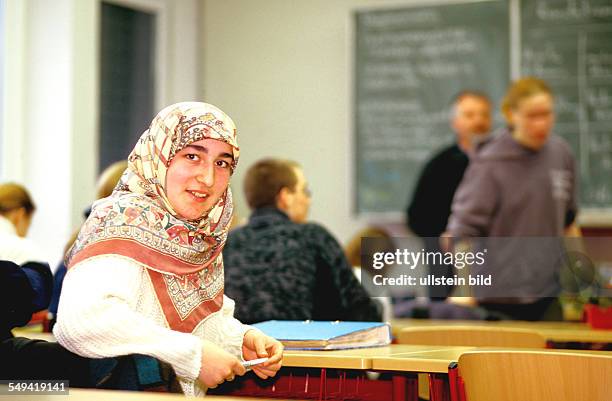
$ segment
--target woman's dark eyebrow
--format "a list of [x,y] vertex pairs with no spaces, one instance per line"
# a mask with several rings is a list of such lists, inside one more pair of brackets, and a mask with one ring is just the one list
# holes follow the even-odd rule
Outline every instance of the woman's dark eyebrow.
[[[186,148],[192,148],[203,153],[208,154],[209,152],[208,148],[198,145],[191,144],[186,146]],[[224,158],[234,159],[232,154],[224,152],[225,153],[220,154],[219,157]]]

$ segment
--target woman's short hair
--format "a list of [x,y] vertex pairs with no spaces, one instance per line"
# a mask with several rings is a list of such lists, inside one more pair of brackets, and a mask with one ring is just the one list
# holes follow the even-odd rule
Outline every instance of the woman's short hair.
[[0,214],[5,214],[15,209],[24,208],[28,215],[32,214],[36,208],[28,191],[21,185],[14,183],[4,183],[0,185]]
[[250,208],[255,209],[265,207],[275,207],[277,196],[282,188],[288,188],[294,190],[297,183],[297,178],[295,169],[300,167],[298,163],[288,160],[267,158],[259,161],[250,167],[246,174],[244,182],[244,191],[247,202]]
[[517,107],[519,102],[527,98],[537,94],[544,93],[552,96],[552,91],[546,82],[538,78],[532,77],[524,77],[512,83],[508,89],[501,105],[501,109],[502,113],[508,122],[510,122],[511,111]]

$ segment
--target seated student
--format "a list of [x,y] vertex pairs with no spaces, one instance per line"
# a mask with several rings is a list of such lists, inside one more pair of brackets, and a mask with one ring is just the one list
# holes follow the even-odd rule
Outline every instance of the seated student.
[[[398,291],[394,289],[378,293],[373,299],[382,304],[384,320],[388,321],[395,317],[443,319],[457,319],[472,320],[489,318],[484,311],[476,308],[457,305],[444,301],[423,299],[422,297],[415,298],[412,291],[408,292],[403,288]],[[370,244],[371,248],[367,252],[392,252],[396,247],[392,237],[384,229],[370,225],[358,232],[348,243],[345,248],[345,252],[349,261],[353,266],[362,283],[366,280],[370,280],[375,273],[371,266],[361,267],[362,248],[361,243],[362,238],[368,238],[374,241]]]
[[35,264],[27,264],[21,266],[9,261],[0,261],[0,340],[12,337],[11,330],[15,327],[23,326],[29,321],[33,313],[41,309],[45,308],[49,301],[50,291],[52,283],[52,276],[49,268],[41,269]]
[[159,363],[151,358],[139,356],[137,365],[130,357],[95,359],[84,358],[69,351],[57,343],[12,336],[11,329],[21,326],[29,321],[33,313],[38,310],[41,297],[30,284],[33,281],[46,283],[47,302],[51,286],[52,276],[50,271],[33,268],[27,264],[20,266],[8,261],[0,261],[0,379],[9,380],[69,380],[69,387],[80,387],[128,390],[170,390],[173,383],[172,372],[167,372],[166,377],[162,378]]
[[[14,338],[10,329],[24,325],[29,321],[33,313],[39,309],[41,304],[48,303],[48,296],[50,292],[52,277],[50,269],[43,270],[26,265],[20,266],[10,261],[0,261],[0,379],[69,380],[72,387],[81,387],[89,385],[89,362],[67,351],[56,344],[38,340],[31,340],[24,338]],[[45,284],[47,296],[45,301],[32,285],[32,281]]]
[[22,272],[27,278],[33,292],[32,303],[32,312],[43,310],[48,306],[51,294],[52,278],[50,267],[41,255],[40,251],[36,245],[26,237],[35,210],[35,206],[28,192],[23,186],[13,183],[2,183],[0,187],[0,260],[14,263],[24,268]]
[[47,263],[36,245],[26,237],[36,208],[28,192],[23,186],[13,183],[4,183],[0,185],[0,260],[4,260],[11,261],[19,265],[29,262],[36,262]]
[[236,316],[244,322],[258,322],[272,319],[287,320],[328,320],[381,321],[381,312],[379,306],[371,300],[354,275],[341,247],[329,232],[320,225],[306,222],[310,201],[310,195],[303,172],[296,162],[272,159],[265,159],[256,163],[247,172],[244,184],[245,195],[252,212],[247,225],[230,232],[224,253],[227,293],[237,301]]
[[[390,235],[384,229],[373,226],[369,226],[359,231],[349,240],[344,249],[347,259],[353,268],[354,273],[360,282],[371,281],[375,271],[362,266],[361,260],[362,254],[362,239],[367,238],[371,239],[377,238],[377,245],[382,248],[375,251],[390,251],[394,249],[393,241]],[[381,305],[383,314],[383,321],[389,321],[393,318],[393,314],[391,298],[388,291],[384,291],[379,294],[368,293],[373,297],[373,299]],[[365,285],[366,290],[370,289]]]
[[225,296],[222,253],[233,209],[229,180],[238,163],[239,151],[234,123],[225,113],[212,105],[196,102],[185,102],[169,106],[159,112],[138,142],[128,158],[128,170],[111,196],[96,202],[67,258],[68,271],[65,278],[54,333],[59,343],[74,353],[91,358],[115,357],[132,354],[143,354],[157,358],[176,373],[183,392],[187,395],[203,395],[207,389],[246,372],[241,361],[269,357],[267,361],[252,369],[262,379],[274,376],[280,367],[283,347],[279,342],[241,323],[233,317],[234,302]]

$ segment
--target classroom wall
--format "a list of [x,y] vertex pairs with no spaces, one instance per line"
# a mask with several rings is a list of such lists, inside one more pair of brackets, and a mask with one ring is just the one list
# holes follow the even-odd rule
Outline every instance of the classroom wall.
[[[352,12],[358,7],[383,7],[389,5],[435,4],[437,1],[327,0],[203,0],[201,19],[203,98],[227,111],[237,123],[241,148],[241,159],[234,185],[240,216],[248,216],[248,210],[241,192],[242,180],[247,167],[261,157],[272,156],[294,159],[303,165],[313,193],[311,218],[326,225],[340,240],[345,241],[369,220],[353,216],[352,164],[353,160],[352,139],[352,73],[353,67]],[[408,190],[398,196],[407,197]],[[391,221],[399,221],[397,215]]]
[[[0,181],[14,181],[24,184],[30,191],[38,208],[28,236],[39,245],[43,253],[53,266],[61,259],[66,242],[73,231],[82,223],[83,211],[94,199],[97,174],[99,112],[99,68],[98,61],[100,0],[5,0],[6,26],[4,44],[7,57],[3,61],[3,107]],[[144,9],[150,8],[163,11],[159,38],[161,59],[155,66],[159,73],[157,108],[180,100],[197,98],[197,89],[199,85],[197,47],[198,0],[109,0],[116,4]]]
[[[352,63],[351,12],[358,7],[380,7],[388,5],[432,4],[438,1],[360,0],[176,0],[108,0],[114,3],[163,9],[162,58],[155,64],[160,76],[158,108],[176,101],[195,99],[210,101],[225,109],[239,124],[242,158],[234,184],[239,214],[244,218],[249,213],[241,194],[242,177],[248,166],[261,157],[274,156],[294,159],[303,164],[314,194],[311,218],[327,226],[342,242],[368,221],[352,216]],[[38,206],[29,237],[39,244],[52,265],[61,258],[64,246],[72,231],[80,225],[83,209],[93,201],[97,162],[99,73],[98,68],[98,24],[100,0],[5,0],[6,21],[4,46],[7,56],[3,61],[2,165],[0,179],[21,182],[29,188]]]
[[95,150],[93,136],[86,134],[94,131],[96,126],[95,67],[95,48],[91,44],[96,25],[95,0],[59,0],[52,2],[44,0],[30,0],[24,1],[6,0],[6,17],[9,25],[5,43],[8,56],[4,78],[8,84],[3,92],[4,110],[2,153],[2,181],[17,181],[28,188],[37,207],[30,231],[30,237],[38,243],[47,259],[53,264],[59,259],[72,229],[72,222],[78,220],[80,213],[72,206],[85,203],[93,189]]

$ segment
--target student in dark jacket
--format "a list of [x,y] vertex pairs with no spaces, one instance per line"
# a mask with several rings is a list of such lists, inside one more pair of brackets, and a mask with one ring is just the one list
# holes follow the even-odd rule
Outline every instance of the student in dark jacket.
[[89,361],[69,352],[57,344],[44,341],[13,337],[11,329],[25,325],[30,319],[33,312],[46,308],[50,300],[53,276],[48,265],[37,263],[27,263],[21,266],[9,261],[0,261],[0,379],[63,380],[70,380],[70,386],[89,386]]
[[[407,220],[409,228],[417,235],[423,238],[427,252],[440,252],[439,237],[445,230],[450,215],[453,197],[463,177],[469,162],[469,155],[477,145],[487,140],[491,129],[491,103],[486,95],[472,90],[465,90],[456,95],[452,103],[451,118],[450,125],[456,136],[455,143],[442,149],[428,161],[422,171],[415,188],[411,202],[407,209]],[[431,265],[429,273],[438,276],[452,277],[454,273],[452,265]],[[443,299],[452,291],[452,287],[436,286],[430,288],[429,295],[434,298]]]
[[30,262],[21,266],[9,261],[0,261],[0,340],[12,337],[11,329],[27,324],[33,313],[46,308],[49,303],[53,279],[49,266],[45,264],[36,262]]
[[285,320],[327,320],[380,321],[382,312],[377,304],[372,301],[353,273],[340,245],[330,233],[320,225],[306,222],[310,203],[310,193],[302,170],[296,162],[271,159],[266,159],[258,162],[250,168],[246,175],[244,187],[246,199],[252,211],[247,225],[230,232],[223,254],[224,258],[226,293],[236,301],[236,317],[247,324],[272,319]]

